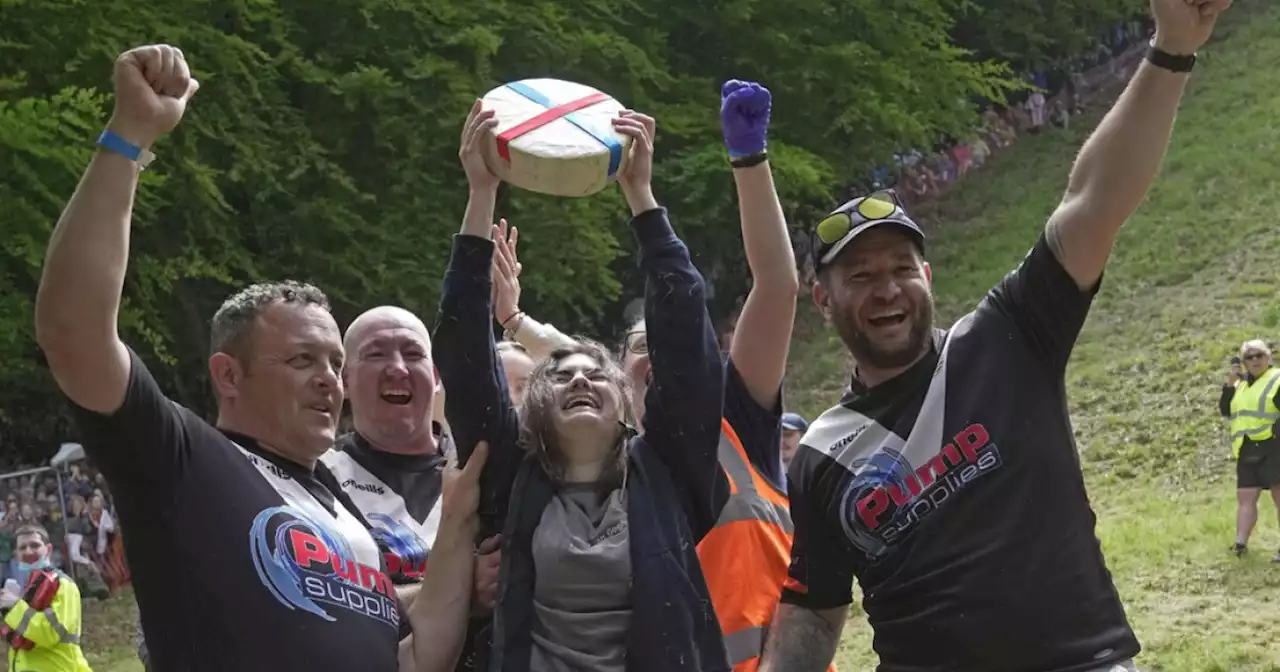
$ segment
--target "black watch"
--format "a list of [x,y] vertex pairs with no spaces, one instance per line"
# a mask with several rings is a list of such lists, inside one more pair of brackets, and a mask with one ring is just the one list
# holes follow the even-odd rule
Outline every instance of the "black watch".
[[766,149],[736,158],[731,158],[730,163],[733,168],[748,168],[762,163],[768,159],[768,155]]
[[1177,55],[1158,49],[1153,38],[1145,58],[1154,66],[1174,72],[1181,73],[1191,72],[1196,62],[1196,55]]

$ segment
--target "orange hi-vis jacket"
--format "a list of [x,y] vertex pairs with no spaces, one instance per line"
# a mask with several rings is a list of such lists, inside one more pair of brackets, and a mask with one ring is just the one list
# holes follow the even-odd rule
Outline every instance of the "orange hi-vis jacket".
[[715,526],[698,545],[697,550],[734,672],[755,672],[762,652],[766,631],[775,613],[788,572],[793,533],[787,497],[754,468],[734,429],[723,418],[719,448],[719,463],[729,482],[730,496]]

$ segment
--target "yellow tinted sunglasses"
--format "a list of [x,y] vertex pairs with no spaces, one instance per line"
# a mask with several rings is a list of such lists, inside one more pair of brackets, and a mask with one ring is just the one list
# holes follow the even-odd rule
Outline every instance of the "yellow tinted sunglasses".
[[871,221],[875,221],[900,218],[904,215],[895,216],[900,210],[896,197],[891,191],[876,193],[851,203],[830,215],[819,223],[814,231],[823,245],[834,245],[856,227]]

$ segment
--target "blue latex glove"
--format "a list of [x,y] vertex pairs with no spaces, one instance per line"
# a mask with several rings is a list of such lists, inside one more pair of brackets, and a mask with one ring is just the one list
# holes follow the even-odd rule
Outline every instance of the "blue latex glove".
[[767,143],[767,134],[771,110],[771,94],[769,90],[757,83],[731,80],[724,83],[722,90],[721,118],[724,141],[731,158],[737,158],[765,150]]

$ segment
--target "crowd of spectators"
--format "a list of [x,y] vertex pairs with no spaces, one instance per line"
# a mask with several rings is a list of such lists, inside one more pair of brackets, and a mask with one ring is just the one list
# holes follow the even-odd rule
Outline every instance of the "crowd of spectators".
[[[70,465],[63,478],[61,492],[54,472],[46,470],[39,473],[0,478],[0,572],[0,581],[19,575],[18,561],[14,555],[14,534],[23,524],[38,524],[48,530],[54,548],[52,559],[56,567],[75,576],[85,594],[104,599],[129,582],[129,572],[124,558],[122,541],[110,493],[104,477],[84,461]],[[8,472],[20,474],[28,469],[16,468]]]
[[[1046,132],[1054,128],[1068,130],[1072,118],[1083,114],[1085,101],[1091,93],[1128,79],[1136,63],[1134,47],[1148,43],[1155,25],[1148,16],[1118,24],[1097,40],[1095,46],[1076,59],[1024,75],[1029,87],[1003,104],[989,103],[984,106],[978,126],[965,137],[945,137],[931,147],[906,149],[895,153],[890,164],[877,166],[862,180],[850,186],[849,198],[854,198],[892,187],[906,208],[933,200],[946,193],[970,171],[980,168],[995,155],[1012,146],[1021,135]],[[803,232],[794,232],[793,241],[805,285],[813,282],[812,264],[808,258],[809,236]]]

